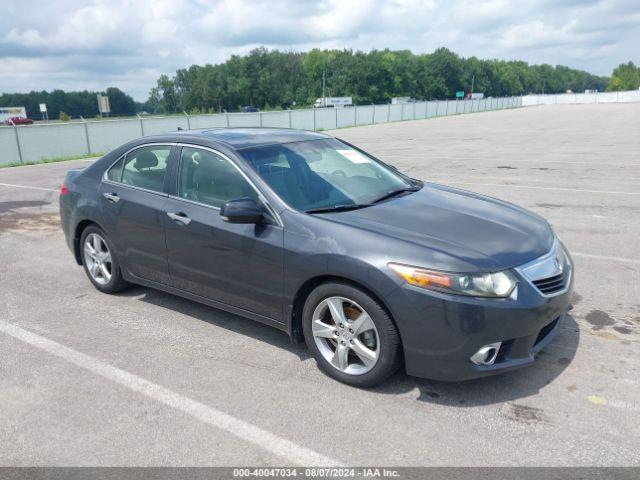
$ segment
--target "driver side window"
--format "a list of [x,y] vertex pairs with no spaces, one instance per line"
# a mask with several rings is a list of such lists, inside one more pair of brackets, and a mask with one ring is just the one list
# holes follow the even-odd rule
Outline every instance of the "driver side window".
[[190,147],[183,147],[181,153],[178,183],[178,197],[219,208],[227,201],[244,197],[248,197],[258,201],[258,196],[256,192],[236,167],[223,157],[211,151]]

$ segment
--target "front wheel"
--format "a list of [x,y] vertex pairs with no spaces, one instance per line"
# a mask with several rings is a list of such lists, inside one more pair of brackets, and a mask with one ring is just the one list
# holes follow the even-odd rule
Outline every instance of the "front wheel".
[[321,370],[331,377],[349,385],[366,388],[380,384],[396,371],[400,363],[400,337],[392,320],[387,312],[379,302],[366,292],[356,287],[345,283],[332,282],[319,285],[308,297],[303,310],[303,330],[306,343]]
[[115,293],[127,287],[129,284],[123,279],[120,266],[113,250],[112,245],[106,234],[98,227],[94,225],[90,225],[83,232],[81,238],[81,249],[82,261],[86,274],[94,286],[103,293]]

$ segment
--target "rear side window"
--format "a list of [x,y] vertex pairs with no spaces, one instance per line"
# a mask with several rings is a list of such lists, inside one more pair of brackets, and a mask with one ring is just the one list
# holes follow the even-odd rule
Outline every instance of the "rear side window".
[[160,192],[164,191],[164,182],[169,155],[171,147],[162,145],[153,145],[139,148],[128,153],[124,160],[124,165],[122,169],[121,182],[128,185],[153,191]]
[[107,175],[107,179],[111,181],[117,182],[121,182],[122,176],[122,171],[124,160],[124,155],[108,170]]
[[226,159],[211,151],[188,147],[183,147],[181,154],[178,187],[178,195],[183,198],[220,208],[226,201],[245,197],[249,197],[258,200],[257,193],[235,166]]

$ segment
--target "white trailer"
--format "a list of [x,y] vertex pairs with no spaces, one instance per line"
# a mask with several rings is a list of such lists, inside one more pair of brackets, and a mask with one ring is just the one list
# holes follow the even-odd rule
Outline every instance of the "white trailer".
[[411,103],[414,101],[411,97],[407,96],[403,96],[405,97],[394,97],[390,100],[392,105],[401,104],[406,104]]
[[17,117],[22,118],[27,118],[26,110],[25,107],[0,107],[0,124],[11,118]]
[[339,107],[349,106],[353,105],[352,97],[324,97],[320,98],[317,98],[314,104],[314,108]]

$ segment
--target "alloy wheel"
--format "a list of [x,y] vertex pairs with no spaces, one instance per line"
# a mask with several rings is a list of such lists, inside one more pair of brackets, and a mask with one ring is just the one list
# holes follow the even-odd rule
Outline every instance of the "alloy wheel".
[[101,236],[95,233],[90,233],[86,238],[84,244],[84,260],[89,274],[94,281],[100,285],[104,285],[108,284],[112,277],[112,257],[106,242]]
[[361,375],[367,373],[376,365],[379,357],[380,342],[378,332],[373,321],[367,312],[354,301],[344,297],[332,296],[320,302],[313,313],[312,324],[312,334],[317,347],[324,358],[335,368],[344,373],[352,375]]

